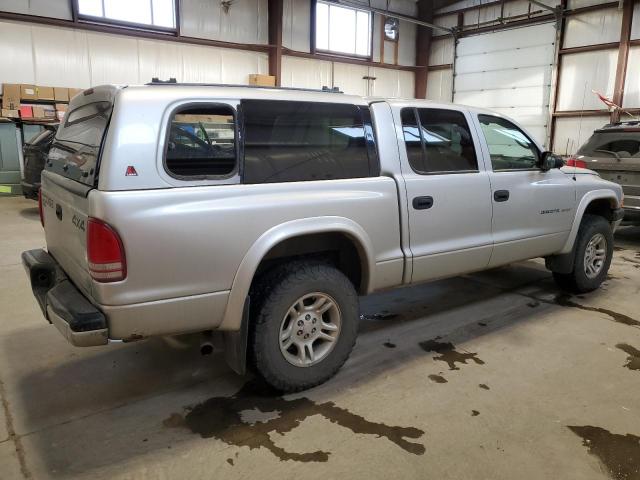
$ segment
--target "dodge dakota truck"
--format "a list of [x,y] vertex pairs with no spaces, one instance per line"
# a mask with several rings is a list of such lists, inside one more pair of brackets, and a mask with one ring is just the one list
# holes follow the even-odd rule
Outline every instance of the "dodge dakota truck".
[[622,188],[587,169],[563,166],[562,160],[544,149],[517,123],[497,113],[469,107],[418,100],[367,98],[330,92],[232,86],[152,83],[144,86],[99,86],[75,96],[56,134],[42,176],[39,204],[48,248],[23,252],[22,259],[43,314],[73,345],[86,346],[200,332],[221,337],[229,365],[241,374],[249,367],[269,384],[282,391],[297,391],[322,383],[334,375],[348,357],[356,341],[359,295],[486,269],[541,256],[561,288],[583,293],[598,288],[608,272],[613,248],[613,232],[621,220]]

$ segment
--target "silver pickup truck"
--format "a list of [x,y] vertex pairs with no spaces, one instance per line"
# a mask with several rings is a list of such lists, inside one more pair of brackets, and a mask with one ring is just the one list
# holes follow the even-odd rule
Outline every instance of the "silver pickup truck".
[[468,107],[424,101],[357,97],[331,92],[205,85],[151,84],[125,87],[105,86],[88,89],[73,99],[55,137],[42,178],[40,205],[48,250],[25,251],[22,256],[35,296],[46,318],[74,345],[87,346],[196,332],[215,333],[223,340],[228,363],[241,374],[249,366],[279,391],[297,391],[330,379],[346,360],[355,342],[358,319],[358,295],[486,269],[541,256],[561,287],[581,293],[597,288],[606,276],[613,250],[612,232],[620,222],[623,200],[622,188],[585,169],[562,167],[562,161],[540,147],[524,129],[500,114]]

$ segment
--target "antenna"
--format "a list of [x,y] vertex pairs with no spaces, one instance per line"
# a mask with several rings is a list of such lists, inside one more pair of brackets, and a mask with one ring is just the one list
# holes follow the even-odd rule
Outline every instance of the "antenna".
[[[582,122],[584,111],[585,102],[586,96],[587,82],[585,81],[583,93],[583,97],[582,101],[580,117],[579,118],[579,126],[577,140],[580,141]],[[577,168],[575,160],[574,163],[574,170],[572,179],[576,182],[576,170]]]

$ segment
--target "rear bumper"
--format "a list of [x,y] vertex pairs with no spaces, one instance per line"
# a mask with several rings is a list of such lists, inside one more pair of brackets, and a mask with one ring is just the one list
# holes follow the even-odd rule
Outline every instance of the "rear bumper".
[[624,216],[623,223],[627,223],[640,224],[640,207],[626,207],[622,210],[624,211]]
[[33,293],[46,319],[55,326],[70,343],[76,346],[93,346],[104,345],[108,343],[108,329],[105,315],[92,304],[72,283],[53,257],[41,249],[26,251],[22,253],[22,263],[30,279]]

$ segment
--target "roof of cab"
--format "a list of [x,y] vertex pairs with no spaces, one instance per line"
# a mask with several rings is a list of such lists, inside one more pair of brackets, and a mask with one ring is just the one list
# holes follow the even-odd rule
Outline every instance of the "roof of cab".
[[300,100],[319,102],[340,103],[348,103],[362,105],[366,105],[367,101],[361,96],[343,94],[338,92],[317,90],[288,88],[236,85],[210,84],[155,83],[151,84],[122,87],[120,94],[130,97],[150,98],[148,96],[171,99],[205,99],[210,98],[231,99]]

